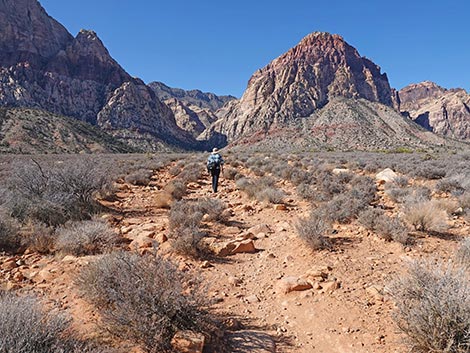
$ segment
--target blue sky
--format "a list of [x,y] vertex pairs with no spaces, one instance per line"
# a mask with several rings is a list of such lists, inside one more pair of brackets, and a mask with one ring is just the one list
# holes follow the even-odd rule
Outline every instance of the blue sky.
[[429,80],[447,88],[461,87],[470,90],[470,28],[468,19],[470,4],[467,0],[450,0],[446,1],[424,0],[311,1],[305,0],[242,0],[225,2],[221,0],[83,0],[77,1],[39,0],[47,12],[61,23],[74,35],[82,28],[95,30],[112,55],[130,74],[141,78],[146,82],[161,81],[170,86],[188,89],[196,88],[214,93],[241,96],[251,75],[257,70],[298,43],[306,35],[317,30],[340,34],[364,56],[370,58],[386,72],[392,86],[399,89],[409,84]]

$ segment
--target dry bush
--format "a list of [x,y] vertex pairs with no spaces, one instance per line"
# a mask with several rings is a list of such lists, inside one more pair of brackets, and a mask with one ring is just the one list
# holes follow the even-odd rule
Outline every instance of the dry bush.
[[242,178],[236,181],[237,188],[245,192],[248,197],[256,199],[260,201],[264,201],[272,203],[282,203],[285,196],[284,192],[280,189],[276,188],[274,179],[270,177],[262,177],[256,180],[252,180],[247,178]]
[[32,297],[19,297],[10,293],[0,293],[0,352],[5,353],[48,353],[71,352],[70,348],[71,342],[67,342],[66,335],[66,331],[68,327],[68,321],[65,317],[53,312],[46,311],[38,300]]
[[85,160],[75,161],[71,160],[60,164],[51,165],[32,162],[15,165],[8,181],[9,188],[11,192],[10,197],[4,204],[10,211],[13,216],[23,221],[30,219],[37,220],[52,226],[57,226],[69,220],[77,220],[88,219],[101,209],[94,195],[107,186],[110,181],[106,172],[95,167]]
[[436,183],[436,187],[435,187],[438,192],[447,193],[449,193],[458,196],[458,195],[462,195],[464,193],[465,189],[458,178],[445,178],[440,180]]
[[210,252],[201,241],[205,235],[199,228],[195,227],[181,227],[177,229],[172,231],[169,236],[173,240],[171,244],[173,249],[175,253],[186,256],[194,258],[202,258]]
[[312,186],[307,184],[301,183],[303,184],[299,184],[296,188],[297,195],[302,198],[306,200],[314,200],[316,192],[312,187]]
[[408,229],[404,223],[400,219],[396,217],[390,217],[383,215],[379,217],[375,226],[375,232],[382,238],[388,241],[395,241],[404,245],[412,243],[412,241],[408,234]]
[[3,251],[15,253],[20,250],[21,244],[21,239],[19,235],[19,226],[16,221],[5,212],[0,210],[0,251]]
[[431,201],[405,202],[405,213],[404,217],[407,222],[414,227],[415,230],[422,231],[430,231],[441,232],[447,230],[447,225],[446,221],[447,217],[446,212],[439,208],[437,203],[432,200]]
[[173,198],[170,192],[166,190],[163,190],[158,193],[155,197],[155,201],[154,203],[156,208],[170,208],[173,201]]
[[207,309],[207,302],[204,298],[198,280],[180,271],[170,262],[154,255],[140,256],[136,254],[119,252],[106,255],[94,262],[83,268],[76,281],[80,291],[87,301],[97,306],[101,314],[103,324],[110,333],[122,339],[129,340],[138,344],[147,352],[153,353],[162,352],[173,352],[171,340],[177,330],[189,330],[202,333],[210,340],[217,327],[212,321]]
[[185,196],[187,192],[187,188],[185,183],[181,180],[176,179],[167,184],[164,190],[170,194],[172,199],[176,200],[180,200]]
[[331,245],[329,239],[325,236],[331,232],[331,224],[326,220],[316,213],[312,212],[307,218],[301,219],[295,225],[297,232],[299,236],[308,246],[314,250],[319,250],[329,248]]
[[219,222],[223,223],[228,220],[227,213],[224,212],[227,208],[226,204],[222,201],[218,199],[206,198],[197,201],[195,208],[202,213],[207,221]]
[[130,173],[129,175],[125,176],[125,181],[130,184],[135,185],[146,186],[150,183],[153,172],[152,170],[144,169],[140,169]]
[[62,253],[77,256],[98,254],[112,249],[118,241],[119,237],[117,233],[106,223],[95,220],[91,220],[89,221],[81,221],[73,222],[57,229],[56,232],[56,249]]
[[417,165],[415,169],[413,171],[413,176],[431,180],[440,179],[446,176],[446,172],[444,168],[436,166],[428,165]]
[[204,169],[201,164],[194,163],[190,163],[184,167],[183,171],[179,174],[178,178],[182,180],[182,182],[186,184],[191,182],[195,182],[199,180],[203,175]]
[[456,253],[455,256],[457,263],[461,265],[461,266],[470,270],[470,238],[466,237],[468,238],[463,239],[460,243]]
[[383,210],[378,208],[368,207],[368,208],[359,213],[358,220],[359,223],[368,230],[376,231],[375,230],[377,226],[377,223],[380,217],[384,216],[384,212]]
[[468,191],[459,197],[459,200],[460,208],[461,206],[465,213],[466,212],[470,211],[470,191]]
[[408,274],[401,278],[391,285],[390,292],[395,299],[397,311],[395,317],[398,326],[407,336],[413,352],[435,352],[468,353],[470,348],[470,282],[469,273],[461,268],[454,268],[440,263],[436,264],[430,260],[410,263]]
[[179,175],[180,174],[182,170],[182,166],[178,165],[174,165],[176,166],[171,167],[168,172],[169,172],[170,175],[175,177]]
[[198,209],[197,203],[185,200],[183,200],[173,203],[169,216],[169,222],[170,230],[175,230],[179,228],[199,228],[201,221],[203,217],[203,213]]
[[53,228],[52,228],[41,222],[35,221],[33,220],[24,225],[21,230],[21,236],[22,244],[27,248],[32,251],[44,254],[47,254],[53,252],[55,245],[55,239],[56,239]]
[[256,193],[256,198],[260,201],[264,201],[275,204],[279,204],[282,203],[285,197],[285,193],[281,190],[273,187],[267,187],[263,189]]
[[234,180],[238,179],[239,175],[238,170],[232,167],[225,167],[223,172],[223,176],[227,179],[230,180]]

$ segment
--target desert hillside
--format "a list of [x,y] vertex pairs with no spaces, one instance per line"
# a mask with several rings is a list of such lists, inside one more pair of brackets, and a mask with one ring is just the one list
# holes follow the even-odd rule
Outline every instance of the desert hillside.
[[[394,154],[351,153],[269,154],[228,151],[223,153],[226,162],[218,193],[212,194],[204,166],[205,155],[139,155],[35,157],[2,157],[2,200],[0,276],[0,316],[21,318],[21,324],[4,319],[5,345],[20,334],[28,344],[42,336],[41,325],[54,325],[56,334],[41,341],[42,352],[85,352],[380,352],[441,351],[449,344],[452,352],[466,352],[465,339],[454,339],[468,328],[468,280],[470,212],[468,155]],[[41,308],[53,309],[41,319]],[[57,320],[59,314],[67,316],[71,321]],[[440,324],[440,332],[430,329]],[[36,315],[22,315],[29,310]],[[435,316],[425,314],[435,310]]]

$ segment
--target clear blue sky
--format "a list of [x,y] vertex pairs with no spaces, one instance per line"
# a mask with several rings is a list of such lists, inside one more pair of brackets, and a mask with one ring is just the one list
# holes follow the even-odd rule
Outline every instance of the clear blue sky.
[[363,55],[377,63],[388,76],[392,87],[400,89],[408,84],[429,80],[448,88],[460,87],[470,90],[470,2],[466,0],[437,1],[433,0],[348,0],[326,1],[304,0],[240,0],[236,1],[210,0],[84,0],[78,1],[40,0],[46,11],[60,22],[74,35],[82,28],[95,30],[112,55],[130,74],[141,78],[146,82],[161,81],[170,86],[188,89],[196,88],[214,93],[241,96],[251,75],[257,70],[298,43],[307,34],[318,30],[340,34]]

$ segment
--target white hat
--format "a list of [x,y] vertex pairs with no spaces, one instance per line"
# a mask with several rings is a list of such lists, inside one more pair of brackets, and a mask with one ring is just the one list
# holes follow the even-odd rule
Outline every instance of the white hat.
[[215,146],[212,151],[212,154],[217,154],[218,152],[218,150]]

